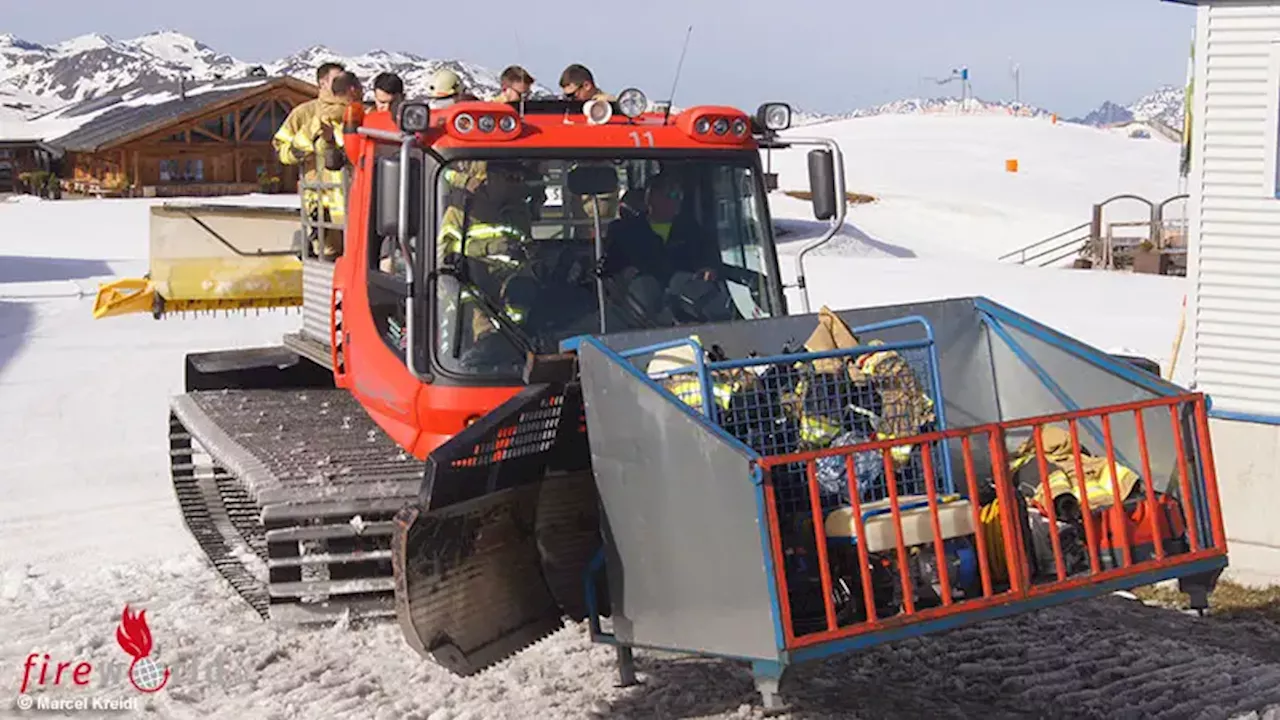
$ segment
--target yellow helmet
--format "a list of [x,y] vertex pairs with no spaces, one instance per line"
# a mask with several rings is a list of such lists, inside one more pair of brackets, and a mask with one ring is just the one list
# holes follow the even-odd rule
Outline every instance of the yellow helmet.
[[461,90],[461,80],[457,73],[447,68],[443,68],[437,71],[431,78],[428,85],[428,94],[430,98],[437,99],[450,97],[458,94]]

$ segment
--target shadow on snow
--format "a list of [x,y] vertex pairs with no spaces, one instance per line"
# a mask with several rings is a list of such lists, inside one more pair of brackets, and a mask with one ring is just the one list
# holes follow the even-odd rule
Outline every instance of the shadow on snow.
[[[890,243],[874,238],[846,220],[842,230],[824,246],[820,252],[845,251],[838,253],[853,256],[865,256],[875,251],[893,258],[917,258],[916,253],[909,248]],[[781,247],[789,244],[806,242],[818,238],[830,228],[828,223],[810,220],[788,219],[774,219],[774,225],[777,244]]]
[[41,282],[72,280],[114,275],[107,260],[12,256],[0,256],[0,283]]

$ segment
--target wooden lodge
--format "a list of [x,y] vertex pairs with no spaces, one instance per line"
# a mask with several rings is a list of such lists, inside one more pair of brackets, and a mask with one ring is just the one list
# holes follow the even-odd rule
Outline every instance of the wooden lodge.
[[290,77],[250,77],[187,87],[178,85],[165,92],[172,96],[149,103],[159,91],[150,89],[90,100],[57,113],[59,120],[73,121],[78,116],[92,116],[74,129],[47,142],[65,153],[61,174],[64,186],[73,192],[100,195],[145,197],[242,194],[252,192],[295,192],[298,178],[298,167],[281,165],[270,142],[292,107],[317,96],[316,86]]
[[31,191],[28,180],[42,173],[58,173],[61,155],[57,149],[44,142],[37,140],[0,140],[0,193],[22,193]]

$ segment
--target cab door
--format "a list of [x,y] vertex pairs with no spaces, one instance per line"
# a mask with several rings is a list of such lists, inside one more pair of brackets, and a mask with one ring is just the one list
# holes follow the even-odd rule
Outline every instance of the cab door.
[[410,231],[406,248],[400,244],[398,226],[400,185],[400,146],[370,140],[360,158],[360,167],[350,191],[347,246],[344,256],[350,285],[342,290],[341,303],[344,383],[378,425],[404,449],[412,451],[421,431],[417,419],[416,404],[424,380],[410,372],[408,321],[424,311],[421,302],[409,313],[411,269],[417,272],[422,264],[416,248],[422,247],[422,222],[429,199],[423,191],[426,165],[422,151],[414,146],[409,153],[409,201]]

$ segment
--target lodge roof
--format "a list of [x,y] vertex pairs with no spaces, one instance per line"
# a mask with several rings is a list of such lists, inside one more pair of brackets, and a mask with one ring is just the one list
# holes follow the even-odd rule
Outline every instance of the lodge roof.
[[76,152],[95,152],[111,148],[133,138],[154,133],[172,125],[186,123],[221,106],[229,106],[274,87],[288,87],[301,93],[315,96],[316,86],[291,77],[249,77],[237,79],[220,80],[184,88],[175,85],[165,89],[147,88],[129,88],[69,106],[33,119],[32,123],[43,124],[59,129],[47,142],[61,149]]

